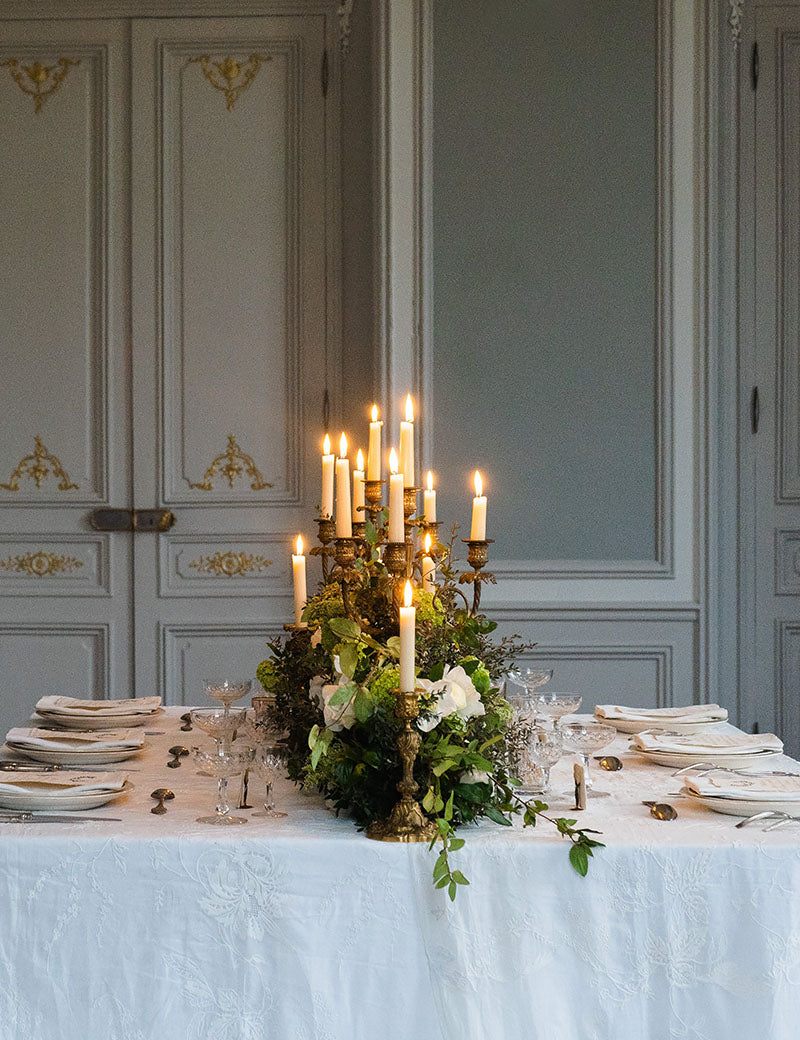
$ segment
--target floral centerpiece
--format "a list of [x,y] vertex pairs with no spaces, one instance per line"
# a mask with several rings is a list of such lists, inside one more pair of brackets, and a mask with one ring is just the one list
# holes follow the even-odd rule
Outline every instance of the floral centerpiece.
[[[264,689],[274,696],[274,726],[286,732],[289,777],[305,788],[321,791],[335,812],[348,815],[363,830],[386,818],[394,806],[403,767],[397,739],[403,725],[397,714],[400,649],[396,576],[387,569],[382,552],[387,535],[387,510],[375,510],[365,525],[357,556],[345,574],[340,567],[309,601],[288,637],[270,644],[271,657],[260,664],[256,674]],[[515,726],[512,710],[502,693],[501,679],[525,647],[517,638],[493,639],[496,624],[471,608],[461,590],[453,554],[455,529],[448,545],[437,542],[433,551],[439,569],[433,591],[416,587],[415,665],[419,714],[413,723],[420,740],[413,771],[424,817],[432,823],[432,848],[439,848],[433,869],[434,884],[454,898],[459,886],[469,883],[450,857],[465,844],[457,830],[484,818],[506,827],[518,815],[526,827],[546,818],[569,843],[569,859],[579,874],[585,875],[597,841],[573,819],[552,818],[544,801],[519,796],[511,751]],[[420,576],[424,567],[420,552],[409,569]]]

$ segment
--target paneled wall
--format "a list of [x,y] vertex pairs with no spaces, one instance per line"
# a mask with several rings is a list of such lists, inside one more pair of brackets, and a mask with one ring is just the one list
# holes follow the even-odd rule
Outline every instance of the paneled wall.
[[695,295],[705,276],[705,3],[667,0],[615,5],[506,2],[502,5],[419,0],[405,5],[385,5],[379,30],[381,174],[389,185],[378,238],[387,269],[381,296],[385,395],[395,410],[406,385],[415,387],[425,402],[423,454],[440,476],[443,518],[469,524],[470,470],[485,467],[489,494],[490,567],[499,583],[485,591],[483,605],[509,630],[537,643],[531,658],[554,665],[557,685],[575,686],[589,704],[601,699],[665,705],[716,697],[709,658],[706,567],[706,299]]

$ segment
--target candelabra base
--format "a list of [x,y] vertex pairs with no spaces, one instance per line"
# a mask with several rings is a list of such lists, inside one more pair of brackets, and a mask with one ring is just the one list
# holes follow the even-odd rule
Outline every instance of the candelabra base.
[[419,804],[410,797],[402,799],[395,805],[387,819],[373,822],[366,831],[367,837],[374,840],[409,843],[431,842],[439,834],[436,825],[425,816]]

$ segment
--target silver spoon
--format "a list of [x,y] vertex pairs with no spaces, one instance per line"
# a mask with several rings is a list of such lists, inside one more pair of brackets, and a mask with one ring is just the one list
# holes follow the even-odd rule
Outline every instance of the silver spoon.
[[678,814],[674,807],[667,803],[651,801],[643,801],[642,804],[649,808],[651,816],[656,819],[664,821],[670,821],[678,818]]
[[617,771],[623,769],[623,763],[617,756],[611,755],[604,755],[602,756],[595,756],[594,760],[597,761],[601,768],[608,771]]

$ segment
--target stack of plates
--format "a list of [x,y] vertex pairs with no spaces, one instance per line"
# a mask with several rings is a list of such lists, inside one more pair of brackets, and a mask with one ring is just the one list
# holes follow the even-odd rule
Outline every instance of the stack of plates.
[[738,816],[750,816],[762,811],[778,811],[796,815],[800,814],[800,776],[760,774],[737,774],[714,771],[701,776],[688,776],[684,778],[685,786],[682,793],[696,803],[721,813]]
[[678,733],[644,731],[634,736],[631,748],[651,761],[660,765],[684,768],[701,762],[725,768],[745,768],[753,764],[769,760],[780,754],[783,748],[782,741],[773,734],[746,734],[738,731],[721,733],[717,732],[700,733],[692,735]]
[[100,807],[134,788],[125,774],[115,773],[82,774],[25,772],[18,774],[3,774],[0,778],[0,807],[22,811],[45,810],[78,810]]
[[82,732],[76,731],[52,732],[39,728],[14,728],[6,735],[6,749],[39,762],[72,765],[84,765],[107,764],[125,760],[141,751],[144,745],[144,738],[140,731],[130,729]]
[[598,721],[612,725],[621,733],[635,734],[645,730],[656,731],[666,729],[674,732],[689,733],[700,732],[728,719],[728,711],[716,704],[694,705],[666,708],[636,708],[610,704],[596,705],[595,714]]
[[117,700],[84,700],[60,696],[48,696],[40,699],[36,705],[37,716],[47,722],[64,728],[85,731],[145,725],[161,712],[161,697],[153,697]]

